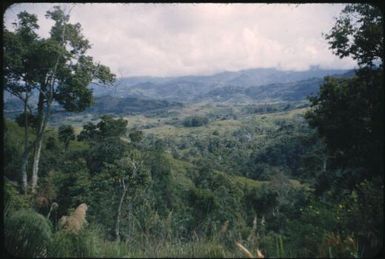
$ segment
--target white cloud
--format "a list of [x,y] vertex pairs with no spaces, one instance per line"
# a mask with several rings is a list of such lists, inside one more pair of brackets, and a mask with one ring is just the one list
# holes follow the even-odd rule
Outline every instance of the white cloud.
[[[259,67],[275,67],[298,70],[306,69],[311,65],[319,65],[325,68],[350,68],[356,64],[350,59],[340,59],[332,54],[327,43],[321,34],[329,31],[344,5],[330,4],[302,4],[296,5],[280,4],[132,4],[59,4],[69,10],[72,5],[71,22],[79,22],[83,28],[83,32],[93,45],[89,53],[96,59],[109,66],[116,73],[123,76],[136,75],[150,75],[163,76],[193,74],[208,74],[225,70],[236,70]],[[5,23],[9,27],[19,11],[24,10],[38,14],[42,37],[47,37],[51,24],[44,16],[45,12],[55,4],[14,4],[5,12]]]

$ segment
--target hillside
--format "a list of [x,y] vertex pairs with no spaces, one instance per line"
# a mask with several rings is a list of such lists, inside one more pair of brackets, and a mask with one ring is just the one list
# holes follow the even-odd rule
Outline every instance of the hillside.
[[[122,97],[132,96],[140,98],[161,99],[182,102],[190,102],[203,97],[207,94],[210,96],[212,91],[226,91],[226,89],[233,88],[239,91],[249,87],[256,87],[264,85],[268,85],[272,87],[277,84],[284,84],[313,79],[322,79],[326,76],[349,74],[351,70],[336,70],[312,69],[304,71],[285,71],[272,68],[259,68],[255,69],[251,69],[234,72],[224,72],[206,76],[192,76],[170,77],[131,77],[119,79],[113,88],[104,88],[97,85],[92,85],[96,96],[107,95]],[[269,89],[264,90],[269,92]]]
[[85,111],[88,112],[97,114],[110,113],[121,114],[138,113],[143,112],[154,111],[169,108],[177,107],[181,107],[183,104],[175,102],[171,102],[164,100],[156,100],[142,99],[131,97],[120,98],[108,96],[95,97],[95,104],[90,108]]
[[[82,113],[100,114],[101,113],[126,114],[156,112],[171,108],[180,108],[183,103],[215,102],[238,103],[252,104],[262,102],[282,102],[303,101],[310,95],[316,94],[323,81],[323,76],[350,77],[355,73],[350,70],[327,70],[315,69],[304,71],[284,71],[273,69],[252,69],[236,72],[224,72],[208,76],[189,76],[164,78],[152,77],[142,77],[122,78],[112,87],[103,87],[96,85],[90,85],[95,95],[94,105]],[[4,110],[7,115],[13,117],[22,111],[22,102],[6,93],[4,106]],[[54,104],[53,111],[56,117],[61,117],[62,110]],[[72,113],[66,113],[66,117]]]

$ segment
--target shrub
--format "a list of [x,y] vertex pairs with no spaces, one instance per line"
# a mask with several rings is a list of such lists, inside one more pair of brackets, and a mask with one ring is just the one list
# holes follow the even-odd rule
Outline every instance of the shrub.
[[20,195],[15,185],[11,184],[11,182],[7,180],[5,180],[4,185],[4,193],[3,199],[4,197],[4,215],[5,217],[9,214],[23,208],[28,208],[30,205],[28,199],[30,197],[28,197],[24,195]]
[[30,209],[22,209],[12,214],[5,219],[4,226],[5,247],[12,255],[24,257],[39,257],[46,256],[48,246],[51,240],[52,232],[52,227],[49,221],[45,217]]

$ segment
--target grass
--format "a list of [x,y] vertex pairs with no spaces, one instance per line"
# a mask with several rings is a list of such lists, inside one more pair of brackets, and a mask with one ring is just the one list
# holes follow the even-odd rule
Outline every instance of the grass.
[[181,257],[194,258],[211,258],[238,257],[239,255],[234,251],[230,251],[220,243],[210,240],[201,240],[186,242],[183,243],[177,240],[164,242],[160,240],[148,240],[140,247],[129,242],[119,242],[103,241],[100,245],[100,252],[99,257],[111,257],[134,258],[162,258],[166,257],[177,258]]
[[[93,225],[89,226],[78,234],[71,233],[61,230],[51,233],[51,226],[48,226],[45,218],[35,212],[22,210],[13,217],[12,221],[18,222],[16,225],[7,220],[7,230],[17,227],[22,230],[13,234],[9,230],[7,233],[8,241],[13,245],[24,243],[24,240],[28,240],[27,245],[21,254],[20,249],[18,255],[28,256],[57,257],[73,257],[80,258],[84,257],[115,258],[162,258],[166,257],[177,258],[181,257],[196,258],[226,258],[224,257],[240,258],[246,256],[237,247],[234,240],[233,245],[227,245],[223,242],[217,236],[201,238],[197,236],[188,241],[183,242],[178,239],[157,239],[142,233],[138,236],[134,236],[127,241],[110,241],[102,239],[102,233],[98,227]],[[285,255],[282,240],[276,239],[279,245],[277,249],[277,255]],[[38,234],[30,229],[38,228]],[[11,236],[19,238],[17,240],[10,239]],[[28,229],[27,233],[23,229]],[[16,250],[12,250],[14,255]]]
[[245,177],[232,175],[228,175],[228,176],[233,182],[241,187],[246,187],[258,188],[263,187],[261,186],[269,181],[259,181],[255,180]]
[[[149,117],[141,114],[137,115],[131,115],[122,117],[128,122],[127,126],[129,129],[133,128],[137,128],[144,131],[145,135],[151,134],[163,139],[167,138],[180,139],[189,136],[198,136],[202,138],[210,136],[215,130],[221,136],[227,135],[243,127],[256,127],[263,131],[270,131],[278,127],[274,122],[278,120],[284,120],[289,119],[291,120],[305,112],[308,108],[301,108],[288,111],[265,114],[243,114],[241,111],[243,106],[231,104],[213,104],[205,102],[191,104],[187,105],[177,110],[172,107],[169,112],[176,111],[172,115],[164,117]],[[211,119],[208,125],[199,127],[184,127],[181,125],[170,125],[178,121],[181,122],[186,117],[193,115],[212,116],[229,114],[229,112],[237,116],[238,119]],[[82,125],[90,121],[94,122],[91,114],[78,115],[74,114],[63,119],[59,123],[70,124],[75,128],[75,133],[79,134],[82,129]],[[56,122],[51,125],[56,126]],[[175,113],[178,114],[175,118]]]

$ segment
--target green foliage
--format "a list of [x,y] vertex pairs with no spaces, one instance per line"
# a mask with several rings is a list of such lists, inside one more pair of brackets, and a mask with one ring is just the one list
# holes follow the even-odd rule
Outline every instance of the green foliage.
[[[312,180],[313,170],[322,170],[323,150],[313,131],[303,126],[303,120],[285,113],[284,115],[272,114],[241,125],[240,129],[225,131],[220,130],[220,138],[209,129],[207,135],[186,137],[186,141],[197,141],[197,153],[190,161],[183,158],[177,159],[168,154],[170,148],[179,143],[173,139],[155,139],[150,142],[146,135],[139,146],[126,143],[111,133],[104,138],[100,135],[93,140],[71,143],[71,149],[64,155],[55,154],[61,163],[52,163],[49,168],[55,169],[49,180],[48,174],[42,177],[39,195],[52,197],[59,205],[59,211],[50,218],[54,222],[81,202],[88,203],[87,221],[100,226],[100,231],[87,244],[59,233],[56,238],[69,246],[75,241],[82,247],[94,243],[84,249],[84,254],[74,248],[70,253],[79,256],[87,254],[91,256],[190,256],[212,255],[237,257],[241,255],[234,245],[234,240],[242,240],[242,244],[251,249],[259,248],[265,256],[317,256],[324,250],[328,234],[351,230],[362,235],[353,235],[362,245],[368,238],[365,228],[357,228],[359,220],[368,220],[361,211],[370,211],[370,214],[377,213],[375,205],[379,200],[374,199],[378,187],[367,185],[368,198],[374,201],[369,206],[347,199],[338,198],[344,207],[333,206],[337,201],[325,196],[330,205],[320,204],[317,198],[309,199],[313,190],[308,188],[307,179]],[[238,175],[229,163],[218,163],[220,155],[225,157],[240,153],[244,156],[266,153],[266,163],[257,163],[263,168],[266,181],[262,182]],[[116,212],[122,192],[120,182],[123,178],[129,181],[133,180],[123,204],[121,214],[121,243],[101,240],[113,240]],[[144,182],[131,179],[131,160],[144,162],[143,172],[149,176]],[[249,238],[251,231],[250,225],[256,215],[259,223],[254,240]],[[57,240],[55,249],[49,251],[57,255],[69,255]],[[292,181],[293,174],[289,168],[298,168],[298,181]],[[297,156],[291,156],[292,161],[286,158],[287,150],[301,153]],[[228,225],[226,234],[219,234],[226,220]],[[380,223],[372,221],[369,232],[375,231],[374,225]],[[58,131],[51,131],[51,136],[56,140]],[[341,234],[342,241],[348,238],[350,233]],[[330,251],[337,254],[341,247],[337,246]],[[340,176],[342,184],[349,171]],[[252,124],[258,126],[258,133],[254,133]],[[282,151],[271,152],[277,145]],[[253,164],[249,163],[247,168],[253,169]],[[253,141],[258,142],[258,153],[255,145]],[[187,149],[194,145],[186,143]],[[336,184],[335,193],[340,192]],[[52,152],[50,148],[42,152]],[[303,153],[308,158],[303,160]],[[348,246],[343,241],[341,246]]]
[[[340,220],[337,216],[335,207],[319,202],[315,199],[308,201],[305,207],[300,208],[300,214],[297,219],[296,217],[289,221],[287,228],[287,232],[289,239],[289,246],[296,249],[299,256],[306,257],[311,257],[315,256],[319,253],[318,248],[322,242],[323,235],[329,232],[336,231]],[[302,250],[297,248],[302,247]]]
[[103,230],[103,237],[107,237],[112,239],[113,231],[113,227],[115,222],[116,216],[116,209],[118,206],[119,201],[120,189],[117,188],[116,179],[113,179],[109,174],[101,172],[92,177],[92,180],[90,184],[89,191],[90,194],[88,200],[89,207],[87,211],[87,217],[89,222],[93,222],[99,225]]
[[246,191],[244,201],[244,205],[250,212],[249,216],[252,216],[256,214],[263,215],[267,215],[271,213],[272,213],[272,209],[277,205],[277,194],[275,193],[271,190],[265,185],[264,185],[259,189],[253,188]]
[[20,194],[19,193],[17,189],[15,184],[12,184],[9,180],[5,180],[4,183],[4,190],[3,195],[4,209],[3,213],[5,217],[6,217],[16,211],[30,207],[30,203],[27,197]]
[[384,102],[381,92],[383,93],[383,77],[381,71],[377,71],[361,70],[354,79],[341,79],[327,78],[324,85],[321,87],[319,96],[311,97],[312,109],[305,115],[311,126],[316,127],[320,135],[324,138],[331,156],[335,157],[333,161],[341,166],[360,167],[368,168],[373,173],[378,174],[382,166],[381,162],[383,151],[380,144],[383,139],[383,123],[379,116]]
[[64,143],[65,147],[65,150],[69,149],[68,148],[68,146],[71,140],[75,140],[75,136],[73,127],[70,125],[63,125],[58,128],[58,137],[60,141]]
[[[51,38],[46,41],[45,49],[56,48],[61,49],[59,54],[63,57],[58,64],[58,69],[59,73],[58,77],[61,82],[56,90],[55,98],[66,110],[73,111],[81,111],[92,104],[92,91],[86,87],[95,79],[104,84],[113,83],[115,76],[111,74],[109,68],[99,64],[95,64],[92,57],[85,55],[86,51],[91,47],[87,39],[85,39],[81,32],[81,26],[79,23],[75,24],[68,23],[69,17],[57,5],[53,9],[47,12],[47,16],[53,20],[54,24],[50,31]],[[77,64],[70,66],[66,65],[66,61],[71,59],[77,59]],[[77,99],[72,97],[77,95]],[[57,57],[57,54],[52,56]]]
[[[350,79],[340,79],[326,78],[325,83],[321,87],[319,95],[310,98],[312,108],[306,116],[310,124],[317,129],[320,135],[325,139],[330,155],[335,158],[335,162],[341,167],[366,168],[370,176],[382,174],[384,168],[382,160],[384,153],[383,145],[384,139],[383,133],[384,127],[383,117],[384,113],[383,61],[383,17],[379,8],[366,4],[350,4],[345,7],[332,30],[326,37],[335,53],[341,57],[351,56],[358,61],[361,68],[356,72],[356,76]],[[360,176],[357,182],[361,181],[366,176]],[[380,67],[375,68],[374,63]]]
[[183,124],[186,127],[198,127],[203,126],[208,124],[208,122],[209,122],[207,117],[197,116],[191,116],[184,119]]
[[128,147],[126,143],[121,140],[121,137],[125,136],[127,129],[127,121],[122,119],[114,119],[110,116],[102,116],[100,122],[96,124],[90,122],[84,125],[83,129],[79,135],[78,140],[92,143],[92,147],[87,154],[87,163],[92,172],[99,172],[103,167],[104,162],[112,164],[115,160],[119,160],[127,150]]
[[21,164],[22,152],[23,152],[21,148],[23,145],[23,133],[21,128],[14,122],[5,119],[4,128],[4,157],[7,158],[3,160],[4,164],[3,163],[4,171],[4,176],[8,177],[10,180],[17,181],[20,179],[19,174]]
[[143,132],[138,130],[134,130],[129,133],[129,137],[132,142],[137,143],[141,141],[144,137]]
[[[25,122],[26,118],[27,120],[27,122],[28,126],[36,129],[38,125],[38,122],[36,116],[35,116],[29,112],[25,113],[23,112],[15,118],[15,122],[21,127],[25,127],[27,126]],[[24,117],[27,116],[27,118]]]
[[22,257],[43,257],[47,256],[47,248],[51,242],[52,234],[52,227],[50,223],[46,218],[32,210],[19,210],[5,218],[4,227],[5,247],[11,255]]
[[[333,232],[326,238],[334,244],[334,249],[330,248],[330,255],[347,255],[346,249],[339,246],[347,246],[343,237],[351,235],[347,230],[351,231],[357,236],[359,244],[353,251],[349,250],[353,255],[374,256],[380,249],[384,234],[375,230],[374,225],[378,226],[379,222],[374,223],[376,218],[383,222],[383,214],[376,209],[383,209],[383,194],[376,197],[372,195],[383,191],[384,151],[384,96],[383,73],[383,17],[379,9],[373,6],[365,4],[356,5],[352,4],[345,7],[332,30],[326,37],[335,53],[341,57],[351,56],[358,61],[360,68],[354,77],[349,79],[342,79],[326,78],[324,83],[321,87],[319,95],[311,97],[311,110],[307,112],[306,117],[312,127],[317,128],[319,134],[325,141],[329,157],[329,170],[324,169],[316,184],[318,194],[322,194],[323,199],[338,205],[336,214],[341,226],[340,232],[346,232],[342,236]],[[364,209],[365,213],[361,214]]]
[[[36,31],[39,27],[37,23],[37,17],[24,11],[18,14],[18,23],[15,23],[16,30],[13,32],[4,29],[4,68],[5,90],[22,99],[25,93],[30,94],[32,87],[31,83],[32,83],[37,79],[38,75],[34,69],[34,52],[38,48],[36,43],[38,36]],[[25,80],[27,84],[21,84],[19,80]]]
[[47,175],[50,171],[55,170],[59,170],[65,158],[64,156],[63,149],[58,140],[57,132],[55,131],[48,131],[44,139],[45,143],[45,147],[42,149],[41,154],[42,157],[40,163],[39,167],[40,169],[40,177],[42,178]]
[[86,123],[88,124],[83,125],[83,129],[80,133],[77,138],[78,141],[89,141],[95,139],[97,136],[97,125],[94,124],[90,122]]
[[90,257],[95,257],[100,255],[100,242],[101,244],[100,234],[97,228],[91,226],[77,234],[72,233],[61,230],[55,233],[52,238],[52,241],[48,249],[48,253],[47,253],[49,257],[73,257],[77,258]]
[[101,117],[101,121],[96,124],[90,122],[84,125],[82,132],[78,135],[78,140],[83,141],[83,140],[90,141],[98,141],[109,138],[117,138],[121,137],[125,135],[127,131],[127,121],[121,118],[115,120],[113,117],[105,115]]
[[23,182],[23,188],[26,193],[27,184],[25,168],[28,164],[28,157],[33,149],[35,153],[33,162],[32,193],[36,189],[42,142],[53,102],[57,102],[68,111],[80,112],[92,104],[92,90],[88,88],[91,82],[97,81],[103,84],[112,84],[115,79],[115,75],[111,73],[108,67],[95,63],[92,57],[86,55],[87,51],[91,46],[82,34],[80,24],[69,24],[69,18],[59,6],[54,6],[52,10],[47,11],[46,18],[51,18],[54,22],[48,38],[40,38],[36,31],[39,28],[36,15],[32,15],[25,11],[18,14],[18,21],[14,23],[15,31],[9,31],[4,27],[5,40],[4,51],[4,67],[5,72],[4,83],[6,91],[23,101],[24,117],[28,120],[27,110],[32,111],[30,100],[33,91],[38,93],[37,111],[35,127],[37,132],[33,146],[28,146],[26,133],[24,137],[26,141],[24,147],[21,178]]
[[149,181],[150,174],[146,167],[143,165],[143,161],[141,157],[140,158],[140,153],[138,153],[131,151],[131,154],[118,160],[114,162],[114,164],[109,165],[106,169],[114,179],[124,179],[130,187],[130,191],[133,192],[139,186],[145,186]]
[[[381,243],[384,237],[383,231],[382,230],[384,225],[383,218],[383,206],[384,202],[383,187],[378,178],[376,181],[371,181],[365,180],[358,184],[355,191],[352,192],[345,196],[339,203],[337,207],[337,214],[343,224],[342,231],[345,237],[354,233],[354,239],[359,243],[360,252],[366,250],[365,254],[369,256],[376,256],[380,251],[382,246]],[[361,223],[365,221],[365,225]],[[348,229],[352,232],[346,231]]]
[[89,152],[87,159],[87,163],[92,173],[100,172],[103,168],[105,163],[112,163],[116,160],[121,159],[127,149],[127,145],[119,139],[115,138],[108,138],[95,144]]
[[371,66],[380,60],[382,65],[383,59],[383,14],[379,8],[373,5],[367,4],[348,4],[342,11],[340,16],[331,30],[329,34],[326,35],[326,39],[329,40],[330,48],[341,58],[349,56],[358,61],[358,65]]
[[199,219],[204,219],[210,212],[214,210],[218,207],[218,203],[213,193],[204,189],[199,189],[195,188],[190,191],[190,196],[189,200],[194,208],[194,213],[197,213],[196,218]]
[[156,149],[147,153],[146,156],[145,162],[150,170],[153,181],[153,190],[157,207],[159,214],[163,216],[167,215],[169,209],[172,208],[174,202],[176,198],[175,189],[172,182],[171,177],[171,164],[168,158],[164,154],[161,150]]
[[101,120],[97,125],[98,130],[99,129],[100,136],[103,138],[110,137],[119,137],[125,135],[127,130],[127,121],[121,118],[115,120],[110,116],[103,116],[102,115]]
[[83,159],[79,158],[79,159],[70,161],[66,161],[62,164],[61,168],[62,172],[56,172],[52,175],[54,183],[59,194],[56,200],[59,205],[59,215],[63,215],[66,214],[68,209],[73,208],[82,203],[88,200],[90,193],[90,175],[86,163]]
[[41,182],[41,183],[38,187],[37,192],[37,196],[40,197],[44,197],[48,199],[49,201],[53,201],[57,199],[58,189],[59,186],[53,181],[55,181],[55,177],[57,177],[58,172],[53,171],[49,171],[46,176],[42,177]]

